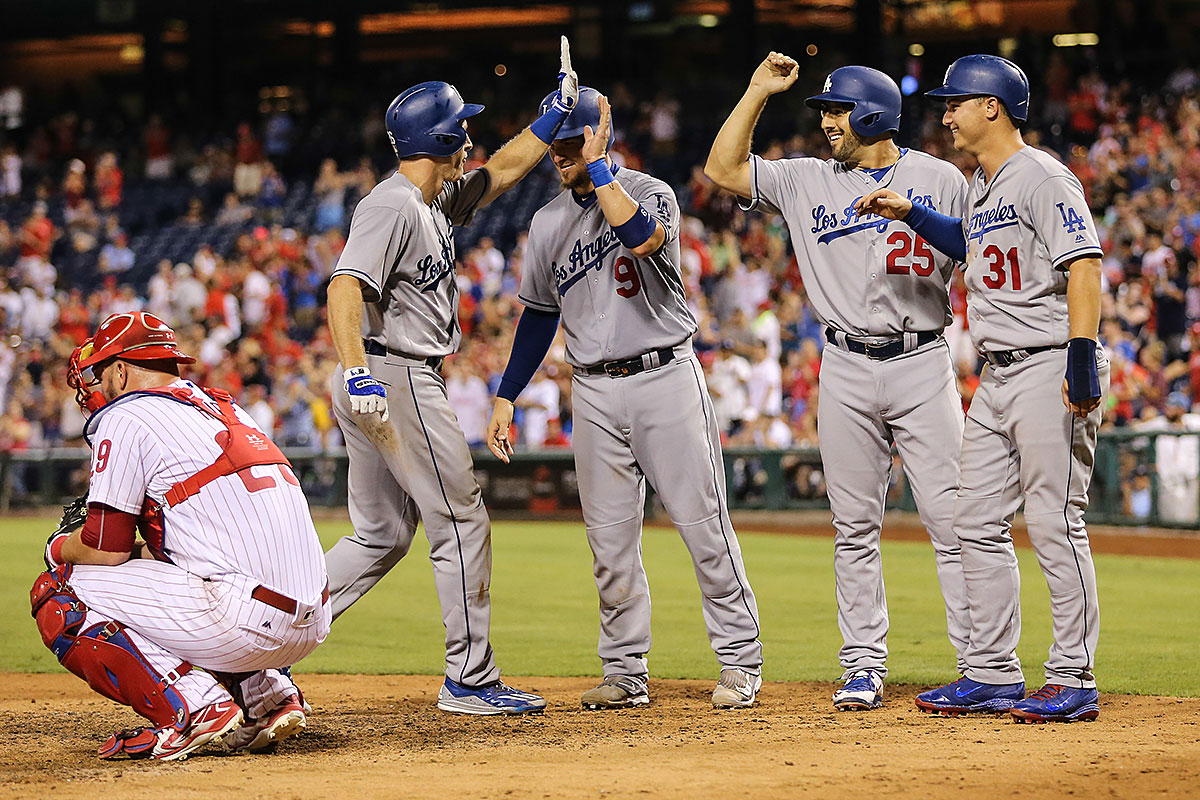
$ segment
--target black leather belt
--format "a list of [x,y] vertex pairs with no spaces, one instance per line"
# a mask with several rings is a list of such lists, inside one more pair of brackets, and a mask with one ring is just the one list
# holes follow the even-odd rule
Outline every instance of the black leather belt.
[[444,357],[424,357],[412,356],[395,351],[391,351],[387,348],[371,340],[364,339],[363,342],[365,353],[369,355],[382,356],[392,355],[416,361],[422,361],[427,365],[436,370],[440,370],[444,361]]
[[1007,366],[1024,360],[1034,354],[1064,348],[1064,344],[1054,346],[1042,346],[1002,351],[987,351],[980,353],[990,365],[1000,367]]
[[[593,375],[606,374],[612,377],[625,377],[639,373],[655,366],[665,366],[674,360],[674,348],[670,347],[650,352],[624,360],[611,361],[583,368],[584,374]],[[646,356],[658,355],[658,364],[646,364]]]
[[[855,353],[864,355],[873,360],[887,360],[906,353],[904,335],[900,334],[886,342],[879,344],[874,344],[860,341],[853,339],[847,334],[844,339],[844,349]],[[916,337],[916,348],[936,341],[941,333],[933,332],[917,332]],[[837,331],[831,327],[827,327],[825,332],[828,342],[837,346],[842,346],[836,339]]]

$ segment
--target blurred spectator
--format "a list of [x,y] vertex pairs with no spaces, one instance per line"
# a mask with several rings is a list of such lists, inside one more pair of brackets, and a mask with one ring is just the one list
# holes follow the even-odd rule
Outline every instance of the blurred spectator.
[[128,245],[128,238],[124,232],[116,233],[113,240],[101,249],[100,258],[98,268],[101,274],[120,274],[128,272],[134,265],[136,256]]
[[124,174],[118,165],[116,155],[111,152],[104,152],[98,160],[93,181],[97,199],[97,205],[101,212],[107,213],[117,209],[121,203],[124,185]]
[[253,216],[253,208],[241,202],[237,193],[229,192],[225,196],[223,205],[217,213],[214,222],[219,225],[239,225],[249,221]]
[[14,198],[20,195],[23,187],[21,158],[17,153],[15,147],[10,143],[5,143],[0,150],[0,198]]
[[261,429],[265,432],[273,435],[275,424],[275,413],[270,404],[267,392],[267,387],[261,384],[250,384],[245,390],[244,406],[247,412]]
[[154,180],[164,180],[171,177],[173,170],[173,158],[170,143],[170,133],[158,114],[152,114],[143,132],[143,142],[146,156],[145,169],[146,178]]
[[445,363],[445,377],[447,397],[456,415],[467,442],[471,448],[484,447],[487,425],[492,411],[492,398],[485,381],[471,371],[469,366],[461,356],[449,358]]
[[[555,367],[544,364],[535,374],[533,379],[518,398],[515,405],[521,412],[518,424],[520,433],[519,442],[530,448],[542,447],[547,437],[549,420],[559,416],[560,389],[549,373]],[[490,419],[490,402],[488,408]]]
[[[1176,523],[1195,521],[1200,513],[1200,435],[1163,435],[1155,438],[1155,467],[1158,483],[1158,514],[1163,520]],[[1200,415],[1190,413],[1191,401],[1184,393],[1174,392],[1166,398],[1163,414],[1135,425],[1138,430],[1174,432],[1200,431]]]

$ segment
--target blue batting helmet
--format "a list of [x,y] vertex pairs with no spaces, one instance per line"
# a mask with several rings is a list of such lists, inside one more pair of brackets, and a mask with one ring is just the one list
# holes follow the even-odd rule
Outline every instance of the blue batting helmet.
[[484,105],[464,103],[455,86],[439,81],[429,81],[410,87],[395,98],[386,111],[385,120],[388,136],[399,159],[420,155],[443,157],[453,155],[464,145],[467,135],[461,121],[482,112]]
[[895,134],[899,129],[902,104],[901,92],[895,82],[883,72],[865,66],[846,66],[834,70],[827,78],[822,93],[805,99],[809,108],[819,109],[829,102],[853,105],[849,120],[851,129],[861,137],[871,138],[887,134]]
[[[566,118],[555,136],[555,140],[565,139],[584,135],[584,126],[590,126],[594,132],[598,129],[601,117],[599,101],[600,92],[590,87],[580,85],[577,105]],[[546,114],[557,93],[552,92],[541,102],[539,114]],[[615,139],[614,130],[610,127],[607,149],[611,149]]]
[[927,98],[948,99],[978,96],[992,96],[1002,102],[1011,117],[1021,123],[1027,120],[1030,95],[1029,81],[1025,74],[1016,64],[1002,57],[986,54],[963,56],[951,64],[945,74],[943,86],[926,93]]

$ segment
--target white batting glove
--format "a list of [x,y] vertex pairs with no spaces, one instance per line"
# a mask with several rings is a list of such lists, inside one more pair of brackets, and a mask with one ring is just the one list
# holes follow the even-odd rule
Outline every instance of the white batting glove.
[[384,386],[371,376],[368,367],[353,367],[344,371],[344,378],[353,413],[363,415],[379,413],[383,422],[387,421],[389,417],[386,390]]
[[558,93],[551,105],[554,109],[568,113],[574,109],[577,104],[579,95],[579,83],[578,78],[571,64],[568,39],[564,34],[561,38],[561,58]]

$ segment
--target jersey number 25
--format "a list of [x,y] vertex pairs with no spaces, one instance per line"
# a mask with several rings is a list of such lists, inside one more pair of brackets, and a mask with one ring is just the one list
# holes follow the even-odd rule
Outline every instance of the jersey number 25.
[[[887,237],[886,243],[892,247],[886,258],[886,268],[887,274],[907,275],[911,272],[921,277],[927,277],[932,274],[935,268],[934,255],[924,239],[904,231],[897,230]],[[911,252],[912,262],[902,263],[899,259],[907,259]]]

